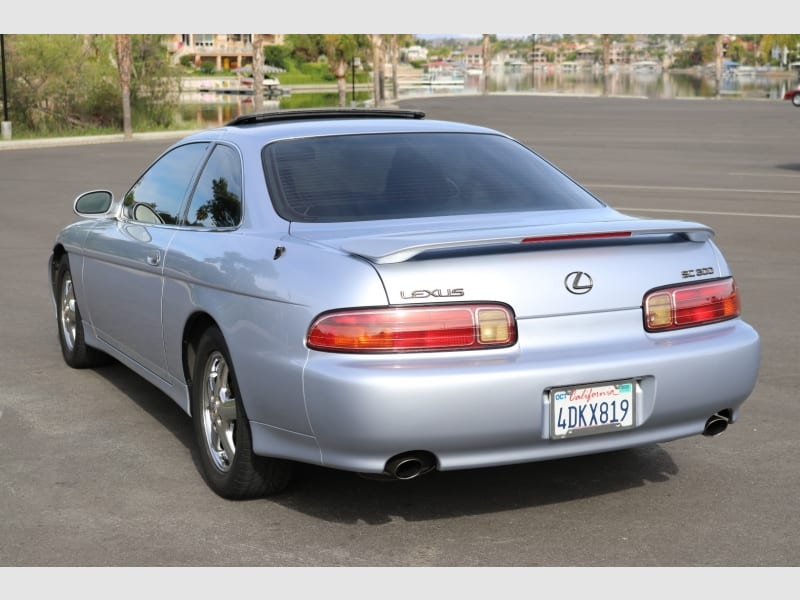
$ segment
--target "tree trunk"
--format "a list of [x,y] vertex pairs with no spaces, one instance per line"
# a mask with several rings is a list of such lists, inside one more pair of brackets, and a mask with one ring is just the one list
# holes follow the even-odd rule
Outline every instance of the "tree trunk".
[[391,59],[392,69],[393,99],[397,100],[399,96],[398,69],[399,57],[399,53],[397,39],[397,34],[392,34],[390,44]]
[[488,94],[489,88],[489,80],[491,69],[491,55],[490,34],[483,34],[482,55],[484,77],[483,80],[483,94]]
[[254,112],[258,113],[263,111],[264,105],[264,69],[263,34],[253,34],[252,44],[253,48],[253,58],[252,56],[253,77]]
[[715,48],[716,59],[715,63],[716,95],[719,98],[721,94],[722,65],[723,61],[723,43],[722,34],[718,34],[716,41]]
[[383,106],[383,91],[384,69],[384,62],[382,50],[382,38],[381,34],[371,34],[370,38],[372,46],[373,64],[373,80],[374,106],[377,108]]
[[604,95],[608,96],[608,82],[610,62],[610,38],[609,34],[602,34],[603,44],[603,70],[604,80],[603,85]]
[[117,57],[117,61],[122,99],[123,125],[123,138],[130,141],[133,137],[132,126],[130,94],[131,90],[131,72],[132,68],[131,41],[130,35],[124,34],[117,34],[115,37],[115,44]]
[[346,98],[347,94],[346,79],[348,63],[343,59],[338,59],[336,62],[334,72],[337,81],[338,99],[338,105],[341,109],[346,106]]

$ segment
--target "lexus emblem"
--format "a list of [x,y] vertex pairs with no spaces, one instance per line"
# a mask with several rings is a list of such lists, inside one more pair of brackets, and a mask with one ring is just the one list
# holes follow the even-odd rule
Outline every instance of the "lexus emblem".
[[587,273],[579,271],[568,273],[564,281],[564,285],[569,292],[576,295],[582,295],[588,293],[593,287],[593,281],[591,276]]

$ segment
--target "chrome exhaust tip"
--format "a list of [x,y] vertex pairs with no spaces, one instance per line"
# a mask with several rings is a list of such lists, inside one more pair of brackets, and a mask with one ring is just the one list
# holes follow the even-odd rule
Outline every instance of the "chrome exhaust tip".
[[730,411],[724,410],[709,417],[705,425],[703,432],[703,436],[713,437],[719,435],[725,431],[730,422]]
[[435,468],[435,459],[430,453],[424,452],[411,452],[398,455],[386,462],[385,472],[394,479],[403,480],[410,480],[430,472]]

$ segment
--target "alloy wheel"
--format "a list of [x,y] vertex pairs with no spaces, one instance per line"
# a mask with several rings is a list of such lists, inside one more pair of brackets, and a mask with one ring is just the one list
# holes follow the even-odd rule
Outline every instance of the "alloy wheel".
[[63,338],[68,351],[72,352],[75,346],[77,331],[77,314],[73,283],[69,272],[67,272],[62,280],[62,285],[60,307],[60,321]]
[[236,453],[235,440],[235,431],[237,414],[236,407],[236,401],[231,388],[230,371],[227,361],[221,352],[215,350],[208,357],[204,371],[204,380],[202,404],[203,408],[202,421],[206,447],[217,469],[222,472],[228,472],[231,468]]

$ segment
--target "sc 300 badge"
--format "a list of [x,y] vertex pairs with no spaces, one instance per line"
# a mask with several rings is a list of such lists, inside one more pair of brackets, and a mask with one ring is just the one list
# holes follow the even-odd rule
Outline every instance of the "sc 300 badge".
[[705,276],[714,274],[714,267],[703,267],[705,268],[692,269],[681,271],[681,275],[684,279]]

